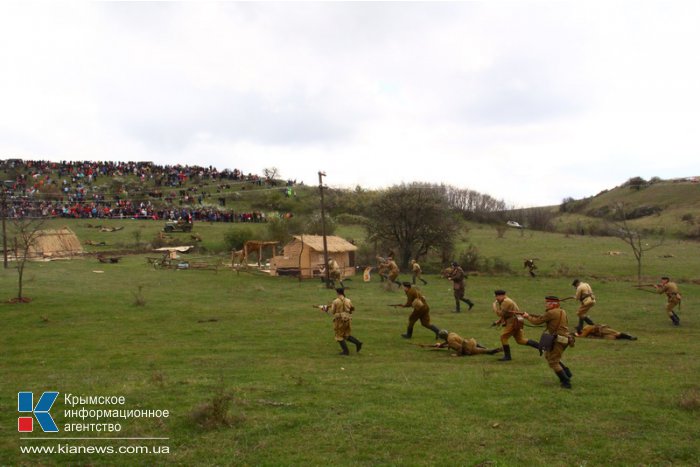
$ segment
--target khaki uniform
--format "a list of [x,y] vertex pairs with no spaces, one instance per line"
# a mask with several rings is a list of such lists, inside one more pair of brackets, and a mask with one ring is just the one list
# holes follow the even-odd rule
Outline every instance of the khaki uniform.
[[351,336],[351,328],[352,312],[354,311],[354,307],[350,299],[340,296],[334,299],[329,308],[329,312],[333,317],[333,324],[336,341],[342,341]]
[[575,299],[579,301],[580,305],[577,311],[577,315],[579,318],[583,318],[587,315],[589,310],[596,304],[596,299],[589,284],[584,282],[580,282],[576,289],[575,295]]
[[411,263],[412,277],[412,281],[414,285],[416,282],[416,280],[421,280],[424,284],[428,284],[427,283],[422,277],[422,270],[420,265],[414,260],[412,260]]
[[340,267],[337,262],[333,259],[330,259],[328,263],[329,269],[329,277],[331,281],[341,281],[341,272]]
[[399,275],[400,271],[398,266],[394,260],[390,258],[387,260],[388,278],[391,282],[396,282],[396,279]]
[[474,338],[465,339],[453,332],[449,332],[446,339],[448,348],[455,350],[458,355],[472,355],[489,353],[489,349],[480,348],[477,346],[477,342]]
[[416,288],[409,288],[406,292],[407,300],[403,307],[412,307],[413,311],[409,317],[409,328],[412,328],[415,323],[420,320],[422,326],[429,328],[431,323],[430,318],[430,309],[426,299]]
[[517,343],[521,345],[526,345],[529,339],[525,338],[522,328],[522,317],[519,313],[518,305],[511,298],[507,297],[501,302],[496,299],[493,303],[493,310],[499,318],[499,321],[505,326],[501,334],[500,340],[502,345],[508,345],[508,339],[513,336]]
[[667,294],[667,302],[666,311],[669,316],[673,314],[673,309],[681,303],[681,296],[679,292],[679,289],[676,283],[669,281],[665,285],[661,285],[657,286],[657,290],[659,294]]
[[457,266],[452,268],[452,270],[449,275],[448,278],[453,281],[453,290],[455,299],[461,300],[465,294],[465,275],[464,271],[461,267]]
[[535,316],[529,315],[528,319],[531,323],[536,324],[546,323],[546,331],[550,334],[556,334],[557,337],[551,350],[545,351],[545,357],[550,367],[556,373],[563,371],[564,367],[560,363],[563,352],[565,351],[569,344],[569,339],[568,322],[566,312],[557,306],[548,310],[542,316]]
[[594,325],[585,325],[579,337],[603,338],[612,340],[617,339],[620,334],[621,333],[604,324],[598,324]]

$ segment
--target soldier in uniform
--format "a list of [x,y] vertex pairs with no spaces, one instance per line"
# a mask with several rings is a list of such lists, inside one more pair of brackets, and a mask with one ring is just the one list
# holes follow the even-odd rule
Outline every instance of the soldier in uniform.
[[471,310],[474,305],[472,301],[467,298],[464,298],[466,286],[465,285],[465,281],[466,275],[463,269],[455,262],[451,262],[452,269],[447,278],[453,281],[453,290],[455,301],[455,313],[459,313],[461,311],[460,306],[460,302],[464,302],[468,305],[468,309]]
[[384,282],[387,278],[388,271],[387,260],[381,256],[377,256],[378,266],[377,265],[378,274],[380,277],[380,282]]
[[500,348],[493,349],[489,349],[482,346],[473,338],[465,339],[455,333],[444,329],[439,332],[439,338],[444,339],[445,342],[436,344],[436,347],[440,348],[444,348],[446,347],[456,351],[455,356],[486,354],[492,355],[502,351]]
[[421,267],[418,262],[414,259],[412,259],[410,263],[413,277],[412,278],[412,284],[415,285],[416,283],[416,279],[418,279],[422,281],[424,285],[427,285],[427,281],[426,281],[421,277],[422,275],[422,271]]
[[352,314],[355,309],[350,299],[344,296],[344,288],[336,288],[337,296],[327,309],[333,317],[333,323],[335,339],[339,344],[342,350],[339,354],[349,356],[349,351],[347,346],[346,339],[356,345],[356,351],[359,352],[362,347],[363,343],[351,335],[351,326]]
[[336,280],[342,288],[344,288],[344,285],[342,281],[342,277],[341,270],[339,265],[335,259],[331,258],[328,262],[329,272],[329,278],[331,282],[331,287],[334,287]]
[[398,265],[394,260],[393,257],[388,257],[386,261],[388,270],[387,277],[390,282],[396,284],[400,287],[402,283],[397,280],[400,272]]
[[498,320],[494,322],[494,326],[500,324],[504,327],[500,337],[504,355],[499,361],[508,361],[512,360],[510,347],[508,343],[511,336],[515,338],[516,342],[521,345],[526,345],[534,348],[539,351],[539,343],[525,338],[523,330],[523,324],[521,314],[517,304],[506,295],[506,290],[498,290],[494,291],[495,297],[493,304],[493,310],[498,317]]
[[578,279],[575,279],[571,284],[575,289],[575,293],[574,298],[580,302],[580,305],[577,311],[578,320],[578,324],[576,327],[576,331],[580,333],[583,327],[584,322],[589,325],[593,325],[594,323],[588,315],[589,310],[596,304],[596,299],[591,287],[588,283],[582,282]]
[[434,332],[436,340],[440,331],[438,327],[431,323],[430,316],[430,309],[426,299],[417,289],[413,288],[411,282],[403,282],[403,285],[407,300],[405,304],[400,304],[401,307],[412,307],[413,311],[409,317],[407,329],[406,333],[401,335],[404,338],[411,339],[414,325],[419,319],[422,326]]
[[534,324],[540,324],[545,323],[546,327],[546,333],[554,336],[553,341],[550,348],[544,348],[545,356],[549,365],[558,377],[562,388],[571,389],[571,380],[572,374],[568,367],[561,362],[561,358],[563,353],[569,345],[569,338],[568,323],[566,312],[560,308],[560,299],[554,296],[545,296],[546,309],[545,313],[540,316],[530,315],[524,312],[523,317]]
[[617,331],[604,324],[595,324],[593,325],[587,325],[583,327],[582,331],[576,331],[576,337],[602,338],[607,339],[619,339],[636,340],[638,338],[629,334]]
[[665,276],[661,278],[660,284],[654,285],[659,294],[666,294],[667,298],[666,312],[669,317],[675,326],[680,326],[680,319],[673,309],[678,306],[680,311],[681,297],[677,283],[670,281],[669,277]]

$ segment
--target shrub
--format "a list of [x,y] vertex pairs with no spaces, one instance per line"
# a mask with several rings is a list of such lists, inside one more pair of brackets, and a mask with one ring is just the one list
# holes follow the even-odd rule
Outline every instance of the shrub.
[[224,243],[226,247],[229,251],[234,250],[238,250],[242,249],[246,241],[253,238],[253,234],[250,228],[246,227],[240,228],[234,228],[230,230],[224,234]]

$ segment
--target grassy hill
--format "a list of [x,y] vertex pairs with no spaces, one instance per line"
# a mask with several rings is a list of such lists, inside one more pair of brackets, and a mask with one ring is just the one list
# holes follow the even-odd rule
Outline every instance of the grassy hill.
[[[625,184],[602,192],[592,197],[579,200],[572,200],[564,205],[565,211],[555,219],[554,224],[557,231],[581,232],[595,234],[604,232],[606,220],[612,219],[617,206],[623,203],[631,227],[655,234],[663,234],[688,238],[700,238],[700,183],[689,180],[656,180],[640,185]],[[561,207],[557,207],[557,211],[561,211]]]

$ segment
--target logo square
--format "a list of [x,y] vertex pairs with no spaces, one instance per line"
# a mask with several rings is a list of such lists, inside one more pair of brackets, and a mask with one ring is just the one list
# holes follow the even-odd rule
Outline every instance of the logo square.
[[31,417],[19,417],[18,420],[18,431],[21,432],[33,432],[33,418]]

